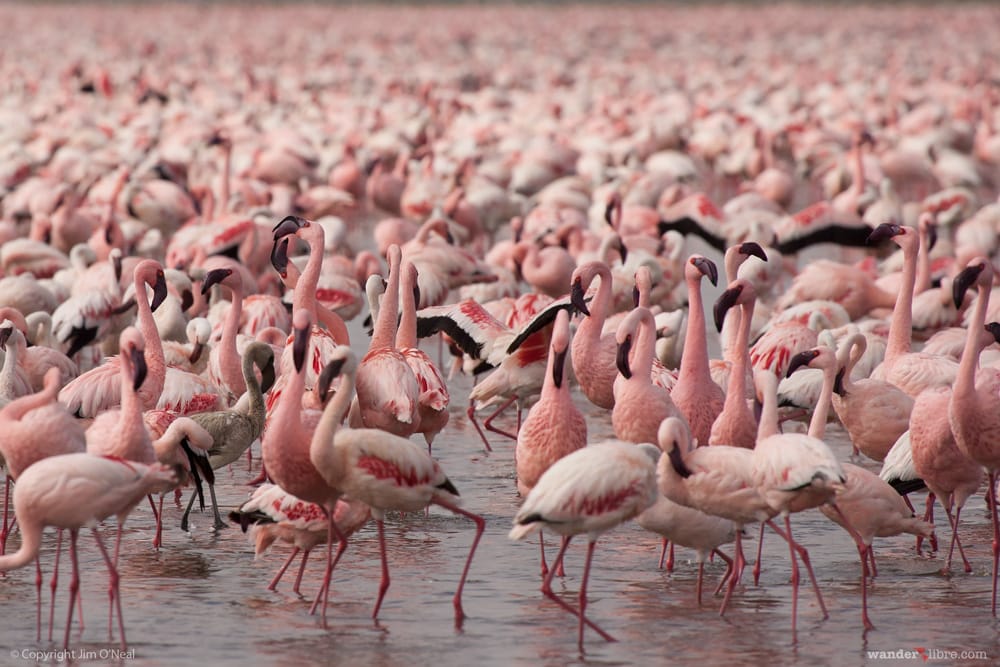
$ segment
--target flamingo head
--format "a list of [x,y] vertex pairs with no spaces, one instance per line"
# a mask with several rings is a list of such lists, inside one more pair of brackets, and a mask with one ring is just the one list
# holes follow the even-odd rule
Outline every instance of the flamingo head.
[[891,238],[906,234],[906,228],[901,225],[893,223],[882,223],[877,226],[870,234],[867,240],[868,245],[880,243]]
[[633,342],[633,334],[627,333],[622,341],[618,343],[616,358],[616,364],[621,375],[627,379],[631,378],[632,374],[629,362],[629,357]]
[[693,255],[689,260],[690,265],[696,269],[699,275],[707,277],[713,286],[718,285],[718,269],[714,262],[707,258],[700,255]]
[[587,306],[585,298],[585,292],[582,284],[582,280],[579,276],[575,276],[571,285],[571,293],[570,291],[571,302],[575,308],[586,316],[590,316],[590,312]]
[[977,257],[970,261],[966,267],[954,279],[952,285],[952,296],[957,309],[961,307],[965,294],[972,285],[978,284],[989,286],[992,282],[993,275],[992,268],[986,269],[990,266],[988,260],[984,257]]
[[303,371],[308,350],[312,326],[312,317],[308,310],[300,309],[294,314],[293,319],[294,338],[293,339],[293,359],[296,371],[300,373]]
[[214,285],[222,283],[231,275],[233,274],[233,270],[226,268],[220,268],[218,269],[213,269],[207,272],[203,280],[201,291],[204,296]]
[[340,345],[333,351],[331,358],[322,371],[316,385],[323,403],[327,400],[329,391],[334,379],[340,375],[353,375],[357,369],[357,357],[348,345]]
[[764,249],[757,242],[744,242],[739,247],[739,253],[748,256],[754,256],[766,262],[768,259]]
[[150,309],[155,312],[167,297],[168,293],[168,288],[164,272],[162,268],[157,268],[154,280],[152,285],[153,291],[153,297],[150,303]]
[[734,306],[750,302],[756,298],[756,294],[751,283],[744,279],[737,279],[731,283],[727,289],[719,296],[714,305],[713,312],[715,323],[718,331],[721,332],[727,312]]
[[122,356],[127,359],[128,370],[131,374],[133,391],[138,391],[145,380],[148,370],[144,354],[145,343],[141,333],[133,327],[128,327],[120,336],[120,347]]
[[13,333],[13,325],[7,324],[0,328],[0,350],[6,350],[6,346],[8,341]]

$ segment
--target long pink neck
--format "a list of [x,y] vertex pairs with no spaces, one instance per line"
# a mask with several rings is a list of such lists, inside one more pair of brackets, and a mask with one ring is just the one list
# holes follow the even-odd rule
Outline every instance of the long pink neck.
[[145,381],[140,389],[140,393],[144,396],[144,409],[154,409],[163,389],[165,374],[165,359],[162,344],[149,302],[146,297],[146,288],[145,281],[137,276],[135,280],[135,293],[136,297],[138,327],[143,336],[145,343],[145,357],[148,373]]
[[765,380],[765,385],[762,397],[762,409],[759,424],[758,422],[757,438],[758,442],[766,438],[779,433],[779,424],[777,406],[776,387],[776,379],[773,375]]
[[40,549],[42,530],[42,525],[36,521],[23,519],[18,516],[18,521],[21,537],[21,544],[16,553],[0,556],[0,572],[17,569],[26,565],[37,557]]
[[327,483],[339,489],[344,470],[338,459],[335,447],[335,437],[352,401],[355,385],[354,373],[343,374],[341,382],[334,396],[326,406],[310,442],[310,459],[323,476]]
[[0,419],[14,421],[20,420],[26,414],[31,411],[47,405],[54,402],[59,390],[59,383],[52,383],[44,386],[42,390],[36,393],[24,396],[16,399],[7,404],[0,412]]
[[[349,345],[349,335],[344,320],[314,299],[317,321],[330,332],[337,344]],[[293,290],[293,301],[301,275],[294,263],[290,262],[282,281],[288,289]]]
[[819,398],[809,425],[808,435],[818,439],[823,439],[832,398],[834,381],[837,371],[835,367],[823,368],[823,381]]
[[726,409],[732,404],[736,407],[745,402],[746,388],[746,372],[749,365],[749,334],[755,302],[751,302],[741,305],[737,335],[731,353],[731,365],[723,411],[729,413],[733,408]]
[[578,330],[578,335],[595,339],[600,339],[604,323],[607,317],[612,297],[612,281],[610,271],[605,266],[596,271],[600,281],[596,294],[588,306],[591,315],[582,321]]
[[302,423],[302,398],[305,391],[305,371],[309,362],[307,358],[300,373],[293,366],[286,371],[291,373],[290,379],[282,391],[277,405],[274,409],[268,424],[268,433],[282,434],[274,438],[268,438],[273,442],[282,442],[279,446],[283,452],[288,452],[300,445],[308,436]]
[[416,331],[417,320],[416,315],[416,304],[414,296],[412,281],[407,270],[407,276],[402,285],[401,304],[399,324],[395,342],[398,349],[416,348],[418,345]]
[[240,326],[243,298],[242,279],[238,277],[234,282],[237,286],[230,286],[232,301],[224,323],[220,342],[219,361],[223,378],[232,393],[239,395],[246,391],[246,387],[242,372],[241,358],[237,350],[236,339]]
[[706,328],[704,311],[701,293],[701,278],[694,278],[687,281],[688,288],[689,308],[684,351],[681,360],[678,382],[682,384],[711,382],[706,337]]
[[885,361],[893,361],[900,356],[910,352],[912,329],[912,308],[916,271],[916,257],[910,245],[903,246],[904,260],[900,289],[893,312],[885,355]]
[[400,266],[390,266],[390,270],[385,293],[382,297],[380,309],[370,344],[370,350],[377,350],[394,348],[394,331],[397,323],[399,304],[399,280]]
[[302,309],[306,309],[313,315],[313,321],[316,321],[317,310],[316,293],[322,266],[323,252],[322,244],[318,243],[312,239],[309,239],[310,253],[305,267],[298,279],[293,296],[293,312]]
[[632,378],[629,380],[644,384],[649,384],[655,350],[655,341],[654,324],[652,316],[648,310],[644,310],[638,322],[637,339],[631,362]]
[[973,316],[968,325],[966,342],[960,361],[958,374],[954,385],[953,392],[953,397],[969,396],[975,393],[975,377],[979,364],[979,358],[982,347],[979,341],[984,328],[990,293],[989,286],[979,285]]

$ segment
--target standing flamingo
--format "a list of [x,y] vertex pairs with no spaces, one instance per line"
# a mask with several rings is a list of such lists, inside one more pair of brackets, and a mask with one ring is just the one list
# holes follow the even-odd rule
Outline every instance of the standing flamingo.
[[994,531],[992,546],[993,564],[991,613],[996,616],[997,579],[1000,562],[1000,524],[998,520],[996,491],[997,473],[1000,468],[1000,368],[978,368],[980,351],[994,340],[994,330],[997,325],[991,324],[991,329],[985,329],[985,321],[995,271],[987,258],[975,257],[956,277],[953,284],[955,304],[961,303],[968,288],[975,283],[978,293],[972,317],[969,322],[966,345],[963,351],[948,410],[950,424],[958,447],[969,458],[986,468],[988,475],[987,500]]
[[[242,273],[234,267],[211,268],[205,275],[202,284],[201,292],[206,295],[213,285],[219,284],[229,289],[232,294],[224,322],[220,339],[210,350],[208,367],[210,379],[225,393],[227,405],[231,405],[247,390],[241,369],[240,355],[237,351],[237,334],[240,328],[244,294]],[[213,260],[217,262],[233,262],[227,258]]]
[[[586,590],[595,544],[601,534],[638,515],[652,505],[656,498],[656,472],[652,454],[643,450],[653,445],[639,445],[612,440],[590,445],[561,458],[548,468],[528,495],[514,519],[509,538],[519,540],[542,527],[566,537],[541,588],[544,595],[578,618],[578,646],[582,651],[584,624],[589,625],[607,641],[614,641],[613,637],[586,618]],[[579,608],[574,608],[551,591],[551,581],[572,537],[582,533],[587,533],[588,545],[579,596]]]
[[[557,315],[550,346],[545,378],[540,399],[530,410],[518,433],[517,444],[514,454],[518,492],[522,497],[526,497],[547,469],[556,461],[586,445],[587,427],[585,419],[572,400],[568,380],[564,377],[565,364],[570,345],[569,314],[561,310]],[[546,575],[548,570],[544,553],[544,538],[539,530],[542,576]]]
[[485,529],[484,518],[458,507],[458,492],[434,459],[419,447],[406,439],[378,429],[357,429],[339,428],[354,389],[356,372],[360,371],[355,354],[346,346],[338,346],[326,372],[343,375],[341,384],[332,400],[328,403],[312,437],[310,456],[312,463],[331,487],[342,489],[345,495],[369,505],[378,528],[380,554],[382,561],[382,577],[372,617],[376,618],[390,581],[387,560],[383,522],[386,511],[416,512],[433,503],[472,520],[476,523],[476,532],[453,600],[456,626],[461,626],[464,616],[461,600],[465,583],[476,548]]
[[[572,356],[574,373],[585,396],[597,406],[608,409],[614,406],[613,386],[616,375],[615,359],[616,355],[616,346],[614,335],[610,333],[606,335],[602,331],[605,320],[610,312],[612,297],[612,279],[610,269],[601,262],[590,262],[580,266],[572,273],[571,294],[574,305],[586,316],[579,326],[573,339]],[[584,295],[595,278],[601,280],[596,293],[589,306],[584,299]]]
[[756,291],[751,283],[745,279],[737,279],[719,296],[714,307],[714,317],[717,330],[721,332],[727,313],[735,306],[740,306],[737,334],[731,350],[732,357],[725,400],[722,411],[713,423],[707,445],[728,445],[752,449],[757,441],[757,422],[746,401],[746,383],[747,371],[750,366],[749,333],[756,301]]

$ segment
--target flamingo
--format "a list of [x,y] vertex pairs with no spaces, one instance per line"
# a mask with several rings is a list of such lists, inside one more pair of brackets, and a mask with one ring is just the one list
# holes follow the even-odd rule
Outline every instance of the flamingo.
[[[611,440],[586,446],[558,460],[549,467],[529,493],[514,519],[509,537],[514,540],[522,539],[541,527],[566,537],[542,585],[544,595],[578,618],[578,646],[582,651],[585,622],[607,641],[616,640],[586,617],[586,591],[595,545],[601,534],[638,515],[652,505],[656,499],[655,452],[646,452],[646,448],[656,450],[653,445],[639,445]],[[551,590],[551,581],[573,536],[587,533],[588,544],[577,609],[561,599]]]
[[462,605],[462,594],[475,551],[485,529],[485,522],[482,517],[458,506],[459,498],[458,491],[433,458],[409,440],[378,429],[339,428],[355,386],[356,375],[360,369],[356,356],[347,346],[339,346],[325,372],[343,376],[335,396],[327,405],[312,437],[310,456],[312,463],[331,487],[341,489],[345,495],[369,505],[378,528],[380,554],[382,562],[382,577],[372,617],[377,618],[382,601],[390,583],[383,525],[385,511],[415,512],[434,504],[471,519],[476,525],[476,530],[453,601],[456,626],[460,627],[465,617]]
[[953,285],[955,303],[960,304],[969,287],[976,285],[978,294],[968,328],[966,345],[963,351],[948,410],[949,420],[959,450],[978,464],[986,468],[988,476],[987,499],[994,531],[992,546],[993,566],[991,614],[996,615],[997,580],[1000,563],[1000,523],[997,516],[996,499],[997,471],[1000,467],[1000,370],[993,368],[977,368],[980,351],[988,344],[992,343],[999,330],[994,322],[986,329],[985,321],[994,274],[992,266],[985,257],[976,257],[956,276]]
[[90,525],[110,575],[110,595],[112,604],[117,603],[117,616],[122,649],[127,647],[119,590],[119,577],[116,566],[103,544],[95,523],[115,515],[120,526],[143,497],[153,493],[163,493],[176,486],[179,481],[174,470],[156,463],[151,465],[81,453],[48,457],[35,463],[23,472],[13,494],[17,520],[21,527],[22,541],[17,553],[0,557],[0,572],[23,567],[38,556],[44,526],[70,530],[72,574],[64,646],[68,649],[73,613],[79,589],[79,572],[77,545],[79,529]]
[[[242,373],[236,338],[240,327],[243,301],[243,275],[232,267],[211,268],[204,276],[201,291],[204,296],[216,283],[230,289],[231,297],[220,339],[210,350],[208,368],[211,379],[227,396],[226,404],[230,405],[247,390]],[[233,262],[226,258],[215,261]]]
[[[572,276],[571,295],[575,307],[586,315],[578,327],[573,340],[572,356],[574,373],[584,395],[597,406],[608,409],[614,407],[614,392],[616,344],[613,333],[605,335],[602,331],[604,322],[610,311],[612,296],[612,281],[610,269],[601,262],[590,262],[577,267]],[[584,300],[584,295],[595,278],[600,278],[600,283],[589,307]]]
[[[670,393],[671,398],[690,426],[695,441],[708,444],[713,423],[722,411],[725,400],[725,392],[712,381],[707,350],[705,317],[701,294],[701,279],[707,277],[714,287],[718,281],[718,272],[713,262],[700,255],[692,255],[684,265],[684,275],[688,292],[688,317],[684,352],[682,356],[677,383]],[[747,256],[754,251],[749,246],[760,246],[748,243]]]
[[[554,462],[587,445],[587,424],[582,414],[572,401],[569,384],[563,374],[571,340],[569,328],[569,315],[563,310],[557,314],[552,336],[544,381],[539,401],[533,406],[518,432],[517,445],[514,454],[518,492],[523,497],[527,496],[543,474]],[[540,530],[539,534],[542,576],[546,576],[548,569],[544,554],[544,539]]]
[[748,280],[738,278],[732,282],[716,301],[714,308],[714,317],[717,330],[721,332],[726,315],[734,306],[740,305],[738,330],[731,352],[732,356],[727,389],[722,411],[713,423],[707,445],[728,445],[750,449],[755,446],[757,439],[757,423],[746,402],[746,374],[750,364],[748,343],[750,326],[756,301],[756,290]]
[[[148,379],[142,383],[138,390],[139,405],[143,411],[155,408],[163,390],[166,372],[162,343],[156,328],[153,312],[166,297],[167,289],[162,267],[154,260],[143,260],[135,267],[134,278],[138,316],[138,329],[141,333]],[[85,418],[95,417],[101,412],[120,405],[122,401],[120,377],[122,366],[122,354],[109,359],[100,366],[85,373],[69,383],[60,391],[59,400],[73,413]],[[149,302],[143,297],[147,284],[153,288],[153,297]]]
[[[229,518],[246,532],[249,527],[255,543],[255,558],[259,558],[277,539],[292,544],[293,548],[287,559],[266,588],[275,591],[277,584],[297,555],[301,552],[302,558],[292,592],[299,595],[301,581],[310,552],[317,546],[327,540],[328,520],[320,506],[302,501],[274,484],[263,484],[254,491],[251,497],[236,510],[229,513]],[[334,520],[341,532],[349,537],[371,519],[371,508],[360,501],[342,499],[337,502],[334,512]]]

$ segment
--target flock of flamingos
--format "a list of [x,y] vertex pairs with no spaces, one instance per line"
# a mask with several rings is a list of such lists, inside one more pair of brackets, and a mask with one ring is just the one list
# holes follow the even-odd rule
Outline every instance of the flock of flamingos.
[[[23,27],[46,57],[4,59],[0,108],[0,405],[0,454],[6,475],[0,571],[36,566],[38,640],[43,626],[41,543],[47,526],[68,538],[70,577],[64,646],[69,646],[79,588],[78,537],[95,542],[110,576],[108,631],[126,642],[117,568],[122,524],[147,496],[158,520],[152,549],[164,548],[163,499],[182,486],[192,487],[181,529],[197,501],[219,530],[232,522],[255,533],[258,551],[279,540],[291,548],[270,589],[301,554],[296,593],[311,549],[324,548],[326,564],[309,610],[326,620],[332,572],[358,530],[374,519],[383,564],[373,617],[391,585],[383,521],[435,505],[470,519],[470,547],[453,599],[456,625],[463,621],[462,593],[485,523],[434,458],[434,438],[455,418],[472,420],[486,450],[510,440],[521,506],[510,508],[512,540],[539,534],[542,593],[574,616],[581,651],[586,629],[613,640],[587,613],[587,584],[596,542],[603,533],[633,518],[673,547],[694,549],[700,574],[710,556],[726,560],[720,614],[745,584],[744,532],[765,527],[788,543],[794,630],[801,563],[823,615],[827,614],[806,548],[793,536],[794,514],[817,507],[857,543],[863,628],[868,629],[867,582],[877,574],[873,538],[909,533],[937,548],[932,505],[941,503],[936,533],[948,536],[946,571],[955,557],[971,573],[960,538],[962,507],[983,493],[993,525],[991,610],[995,617],[1000,539],[995,493],[1000,460],[1000,320],[993,258],[1000,247],[1000,90],[971,37],[942,49],[926,15],[900,14],[886,34],[924,32],[929,48],[899,53],[861,40],[831,15],[772,11],[731,25],[708,12],[688,11],[677,29],[600,10],[564,16],[578,40],[529,12],[498,8],[485,23],[474,12],[429,10],[425,30],[385,24],[391,13],[309,14],[318,26],[341,19],[314,39],[261,22],[252,41],[236,13],[208,12],[208,20],[172,23],[166,9],[138,14],[170,30],[123,40],[130,15],[80,11],[91,38],[55,45],[68,26],[54,11],[49,28],[27,31],[28,10],[7,8],[9,25]],[[258,455],[264,465],[249,500],[226,517],[214,497],[215,471]],[[586,562],[575,601],[552,591],[567,547],[578,534],[587,537]],[[837,459],[823,440],[829,419],[839,420],[852,440],[855,463]],[[612,426],[616,439],[594,443],[578,404],[583,395]],[[468,401],[450,394],[448,378],[463,372],[478,376]],[[971,12],[953,18],[955,32],[973,34],[990,20]],[[349,336],[345,321],[370,316],[371,340]],[[904,494],[929,489],[921,519]],[[560,536],[557,554],[546,560],[544,536]],[[859,465],[861,457],[885,462],[880,476]],[[706,281],[723,290],[715,300],[702,295]],[[766,40],[784,26],[789,40]]]

